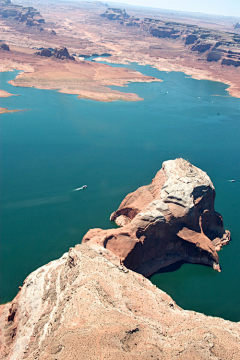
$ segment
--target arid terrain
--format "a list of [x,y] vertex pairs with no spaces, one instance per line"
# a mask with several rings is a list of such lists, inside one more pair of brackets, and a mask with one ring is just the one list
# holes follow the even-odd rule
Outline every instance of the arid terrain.
[[[229,93],[233,96],[240,97],[240,30],[237,24],[237,19],[222,18],[219,22],[211,18],[190,18],[190,15],[173,15],[173,21],[169,21],[170,13],[129,9],[129,14],[121,9],[110,9],[104,4],[100,2],[68,2],[20,3],[26,7],[16,7],[7,1],[2,1],[1,14],[1,61],[0,70],[4,71],[12,69],[25,70],[11,83],[16,86],[31,86],[44,89],[58,89],[62,92],[76,94],[83,98],[88,98],[103,101],[110,101],[118,99],[134,101],[141,100],[136,94],[122,93],[116,90],[111,90],[108,86],[112,85],[123,86],[132,81],[155,81],[157,80],[123,68],[115,68],[94,62],[84,61],[85,56],[96,55],[109,55],[103,59],[111,63],[123,63],[134,62],[151,65],[160,70],[169,71],[181,71],[198,79],[206,79],[224,82],[229,85]],[[66,47],[68,51],[68,56],[56,56],[58,50]]]
[[[86,233],[81,244],[69,249],[63,256],[37,269],[26,278],[16,297],[10,302],[0,306],[0,360],[42,359],[61,360],[98,359],[153,360],[240,360],[240,324],[180,308],[171,297],[151,283],[147,278],[158,270],[180,260],[210,266],[217,271],[221,271],[218,253],[222,246],[230,243],[230,232],[224,229],[222,216],[214,210],[215,189],[208,175],[182,158],[166,162],[150,184],[139,188],[126,196],[110,219],[121,227],[107,230],[91,229]],[[9,0],[0,0],[1,39],[0,44],[0,71],[22,70],[10,83],[16,87],[35,87],[41,89],[50,89],[84,98],[100,101],[143,101],[137,94],[111,89],[111,85],[125,87],[132,82],[147,82],[162,81],[123,67],[129,62],[152,66],[163,71],[181,71],[197,79],[206,79],[224,82],[231,96],[240,97],[240,19],[197,15],[137,8],[113,9],[101,2],[83,2],[47,0],[43,2],[16,0],[15,5]],[[11,93],[0,89],[0,98],[11,97]],[[0,114],[17,111],[5,107],[0,109]],[[110,63],[121,63],[122,67],[113,67]],[[96,61],[103,58],[109,65]],[[88,56],[94,56],[95,61],[88,61]]]

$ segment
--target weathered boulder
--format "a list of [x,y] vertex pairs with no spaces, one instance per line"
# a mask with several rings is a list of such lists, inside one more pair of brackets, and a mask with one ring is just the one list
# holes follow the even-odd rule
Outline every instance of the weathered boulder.
[[0,306],[0,331],[1,335],[0,350],[0,360],[95,360],[99,359],[110,360],[147,360],[151,359],[168,360],[172,359],[185,360],[236,360],[240,359],[240,323],[232,323],[219,318],[208,317],[204,315],[190,311],[183,310],[166,294],[141,275],[133,272],[120,265],[117,256],[110,258],[107,250],[95,250],[83,244],[71,249],[58,260],[53,261],[35,271],[27,277],[16,298],[10,303]]
[[116,222],[121,228],[105,230],[99,229],[92,229],[85,235],[82,242],[91,246],[98,245],[118,256],[121,262],[128,268],[148,277],[161,268],[181,260],[189,262],[209,265],[220,272],[220,267],[217,252],[222,246],[230,241],[230,233],[224,230],[222,216],[214,211],[215,189],[207,174],[182,158],[164,162],[162,168],[156,175],[151,184],[138,189],[133,193],[128,194],[121,204],[118,210],[113,213],[110,219]]
[[75,60],[75,58],[69,54],[69,53],[66,47],[61,47],[63,48],[56,48],[54,51],[54,57],[64,60],[65,59]]

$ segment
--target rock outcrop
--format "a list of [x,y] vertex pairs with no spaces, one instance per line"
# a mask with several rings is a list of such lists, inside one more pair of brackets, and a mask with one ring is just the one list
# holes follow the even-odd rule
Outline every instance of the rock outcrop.
[[109,20],[118,20],[125,21],[125,20],[130,18],[130,17],[126,12],[123,8],[123,10],[118,8],[107,8],[107,9],[104,13],[99,16],[104,17],[105,17]]
[[51,57],[52,55],[52,54],[51,50],[50,50],[46,48],[42,49],[41,51],[34,53],[37,55],[43,56],[46,57]]
[[239,60],[226,58],[223,58],[221,64],[224,65],[228,65],[228,66],[232,65],[236,67],[240,66],[240,57]]
[[0,48],[5,51],[10,51],[10,49],[8,45],[4,43],[0,45]]
[[54,52],[53,56],[59,59],[65,60],[63,59],[66,59],[75,60],[74,56],[71,56],[68,51],[66,47],[61,47],[63,48],[56,48],[54,51]]
[[68,59],[71,60],[75,60],[74,56],[71,56],[68,51],[66,47],[61,47],[63,48],[56,48],[52,54],[52,51],[49,49],[45,48],[40,51],[36,52],[35,55],[38,55],[46,57],[50,57],[52,56],[59,59],[64,60]]
[[202,53],[210,49],[211,47],[211,43],[200,43],[195,45],[190,49],[193,51],[197,51],[201,53]]
[[159,28],[154,28],[150,30],[150,34],[156,37],[163,38],[167,38],[165,37],[169,38],[173,36],[172,35],[177,33],[179,31],[174,30],[174,28],[170,28],[158,27]]
[[183,310],[166,294],[141,275],[133,272],[120,265],[116,256],[108,260],[104,257],[106,249],[101,253],[83,244],[71,249],[58,260],[52,262],[40,268],[28,276],[15,299],[11,303],[0,306],[1,360],[81,360],[93,360],[97,359],[114,360],[147,360],[151,359],[168,360],[175,358],[181,360],[238,360],[240,356],[240,324],[231,322],[218,318],[208,317],[202,314]]
[[229,231],[224,231],[222,216],[214,211],[215,189],[207,174],[182,158],[164,162],[162,168],[156,175],[151,184],[140,188],[126,196],[118,210],[113,213],[110,219],[116,222],[121,228],[105,230],[99,229],[92,229],[85,235],[82,242],[94,247],[97,246],[107,250],[118,256],[122,264],[131,269],[148,277],[161,268],[181,260],[188,262],[209,265],[220,272],[220,267],[217,251],[231,240]]
[[216,49],[214,49],[208,53],[207,57],[207,61],[211,62],[212,61],[218,61],[220,60],[222,56],[222,52],[221,52]]
[[39,25],[45,23],[45,19],[42,16],[35,8],[31,7],[24,7],[20,5],[16,5],[11,2],[10,0],[5,0],[7,1],[1,1],[0,6],[0,15],[5,19],[10,18],[8,19],[16,21],[20,23],[24,23],[28,26],[41,26]]
[[[106,9],[108,10],[104,13],[100,15],[108,20],[114,20],[120,22],[118,23],[129,28],[139,28],[140,34],[152,35],[153,37],[162,38],[179,41],[183,43],[187,46],[187,50],[191,52],[193,51],[199,53],[201,60],[212,61],[217,61],[222,60],[223,54],[229,51],[234,52],[240,52],[240,35],[235,32],[222,31],[200,27],[196,25],[189,24],[170,21],[166,21],[159,19],[146,17],[142,20],[133,16],[129,16],[124,10],[118,9]],[[227,65],[231,64],[238,67],[238,54],[233,58],[234,64],[225,60],[220,63],[223,65]],[[237,23],[233,28],[238,29],[238,23]]]

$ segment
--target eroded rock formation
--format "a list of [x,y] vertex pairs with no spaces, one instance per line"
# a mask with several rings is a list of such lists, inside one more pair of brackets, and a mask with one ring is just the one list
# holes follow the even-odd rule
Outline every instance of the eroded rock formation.
[[166,294],[141,275],[133,272],[119,264],[119,259],[113,256],[108,260],[97,251],[83,244],[71,249],[58,260],[52,262],[40,268],[28,276],[18,294],[12,303],[0,306],[1,360],[34,360],[94,360],[98,359],[113,360],[147,360],[152,359],[167,360],[176,358],[180,360],[238,360],[240,356],[240,324],[231,322],[218,318],[208,317],[202,314],[183,310]]
[[74,56],[71,56],[68,51],[66,47],[61,47],[63,48],[56,48],[54,51],[54,52],[53,56],[57,58],[62,59],[62,60],[65,59],[75,60]]
[[3,42],[0,46],[0,49],[7,51],[10,51],[10,49],[8,45],[4,43]]
[[217,252],[224,245],[230,241],[230,232],[224,230],[222,216],[214,211],[215,189],[207,174],[182,158],[164,162],[162,168],[156,175],[151,184],[140,188],[126,196],[118,210],[113,213],[110,219],[116,222],[121,228],[105,230],[99,229],[92,229],[83,237],[83,243],[88,243],[89,246],[99,246],[118,256],[122,264],[131,269],[148,277],[161,268],[181,260],[189,262],[209,265],[220,272],[220,267]]
[[51,57],[52,55],[52,54],[51,50],[50,50],[46,48],[42,49],[41,51],[34,53],[37,55],[43,56],[46,57]]
[[52,54],[52,51],[49,49],[45,48],[40,51],[35,53],[37,55],[43,56],[46,57],[50,57],[52,56],[59,59],[63,60],[67,59],[71,60],[75,60],[74,56],[71,56],[68,51],[66,47],[62,47],[60,48],[56,48]]
[[[159,19],[146,17],[142,20],[133,16],[130,17],[124,10],[112,8],[107,10],[101,16],[109,20],[116,20],[122,25],[130,27],[138,27],[141,33],[150,34],[155,37],[162,38],[176,39],[184,43],[185,46],[189,46],[187,50],[198,52],[202,60],[204,59],[208,61],[216,61],[224,60],[220,63],[223,65],[234,65],[235,67],[239,66],[240,54],[240,35],[233,32],[227,32],[209,29],[189,24],[170,21],[166,21]],[[230,50],[232,53],[233,61],[227,61],[222,58],[224,51],[226,54]],[[238,29],[238,23],[233,28]]]
[[12,20],[16,21],[20,23],[24,23],[29,26],[39,26],[45,22],[44,18],[42,16],[35,8],[31,7],[24,7],[20,5],[17,5],[13,4],[10,0],[0,1],[0,14],[3,18]]

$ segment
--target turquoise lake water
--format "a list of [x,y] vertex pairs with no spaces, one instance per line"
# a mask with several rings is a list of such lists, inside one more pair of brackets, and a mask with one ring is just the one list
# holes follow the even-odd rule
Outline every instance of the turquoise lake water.
[[[1,106],[13,109],[27,109],[27,111],[1,115],[1,303],[12,300],[26,276],[41,265],[58,258],[72,246],[80,242],[84,234],[92,227],[110,228],[115,226],[109,220],[110,215],[128,193],[143,185],[149,184],[165,160],[182,157],[209,173],[217,192],[215,207],[223,216],[225,227],[232,232],[232,242],[219,252],[222,273],[218,273],[208,266],[185,264],[175,271],[162,272],[151,277],[151,281],[171,296],[181,307],[236,321],[240,321],[240,235],[239,226],[240,212],[239,208],[240,200],[240,99],[230,97],[226,91],[226,84],[215,82],[194,80],[182,73],[175,72],[165,73],[150,67],[131,64],[129,68],[136,69],[145,74],[161,78],[164,82],[134,83],[120,90],[138,93],[145,101],[104,103],[82,99],[53,91],[14,87],[7,83],[17,75],[17,71],[0,73],[1,89],[20,96],[0,99]],[[75,192],[71,190],[88,184],[87,190]],[[228,179],[236,179],[232,184]]]

